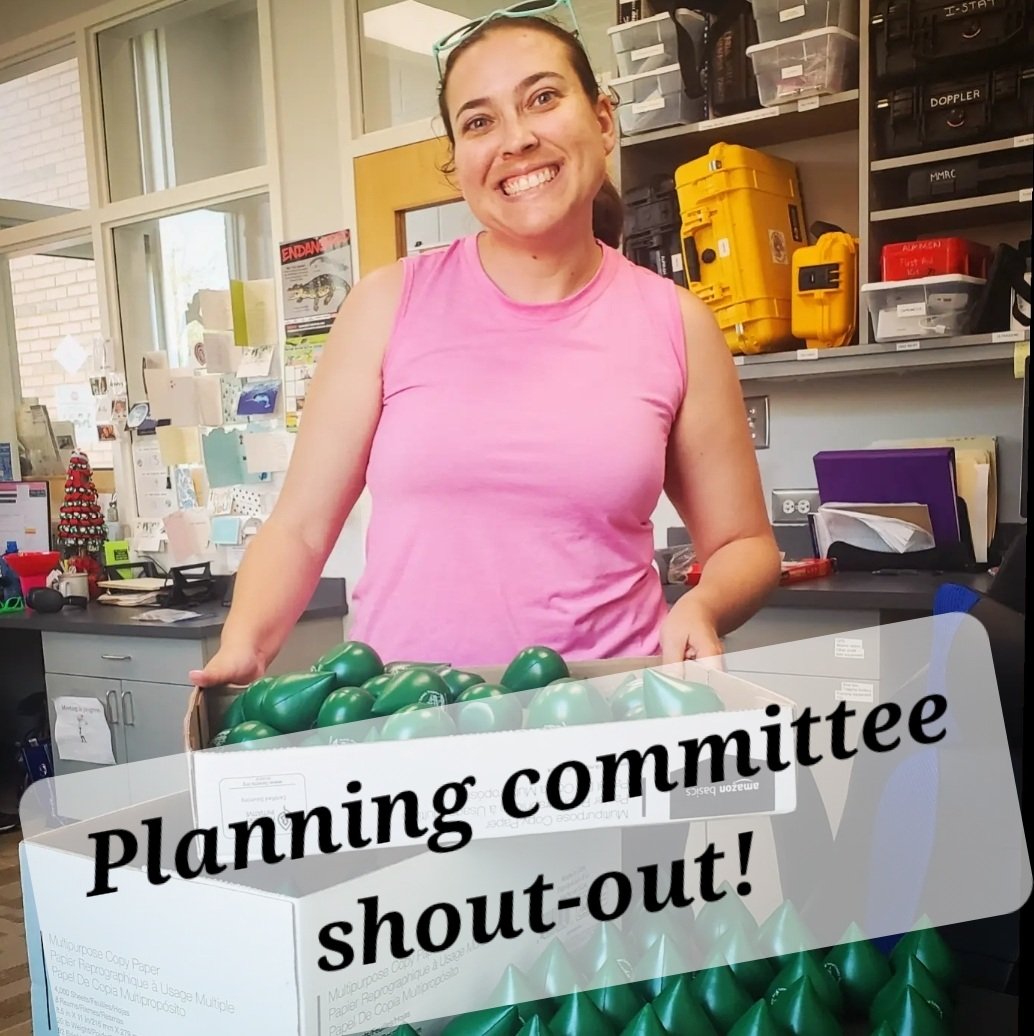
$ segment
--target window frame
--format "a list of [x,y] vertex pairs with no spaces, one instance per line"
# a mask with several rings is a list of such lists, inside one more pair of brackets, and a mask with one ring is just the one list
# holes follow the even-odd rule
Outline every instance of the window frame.
[[[12,374],[8,389],[0,378],[0,439],[15,439],[14,416],[22,399],[9,279],[9,257],[39,251],[51,243],[72,237],[88,238],[92,245],[97,278],[101,336],[112,344],[112,367],[129,377],[127,351],[122,332],[114,249],[114,230],[121,226],[258,194],[268,196],[272,249],[283,239],[283,212],[280,186],[270,0],[256,0],[263,123],[266,161],[261,165],[113,202],[109,188],[109,161],[104,138],[98,46],[99,34],[142,17],[176,7],[182,0],[115,0],[0,46],[0,81],[29,73],[73,56],[77,59],[89,195],[88,208],[0,229],[0,337],[8,342],[6,362]],[[130,440],[123,434],[113,448],[113,466],[123,523],[133,523],[137,510]],[[162,75],[158,34],[158,76]]]

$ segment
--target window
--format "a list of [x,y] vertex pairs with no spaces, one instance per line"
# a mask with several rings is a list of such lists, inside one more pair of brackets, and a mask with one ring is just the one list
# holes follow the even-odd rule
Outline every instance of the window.
[[[438,73],[432,54],[433,44],[449,32],[474,18],[506,5],[504,0],[438,0],[432,3],[419,0],[358,0],[358,7],[364,132],[371,132],[428,118],[437,114]],[[613,61],[606,29],[615,23],[614,0],[574,0],[574,8],[587,50],[598,75],[609,72]]]
[[74,57],[51,54],[38,66],[19,65],[0,76],[0,229],[87,208],[89,201],[78,64]]
[[73,433],[76,446],[86,451],[94,468],[103,468],[112,466],[111,442],[100,439],[99,427],[111,423],[110,408],[106,393],[93,394],[98,384],[90,378],[101,369],[102,330],[100,324],[95,265],[89,241],[75,241],[31,254],[10,257],[8,264],[21,397],[24,402],[36,401],[46,406],[57,438]]
[[101,93],[107,151],[118,160],[109,162],[109,191],[115,201],[262,165],[266,162],[256,0],[236,0],[214,4],[209,0],[184,0],[156,13],[109,28],[98,35]]
[[226,291],[231,279],[252,280],[273,277],[274,252],[267,195],[209,204],[203,208],[141,221],[114,229],[115,266],[129,389],[135,399],[142,398],[143,387],[139,373],[144,352],[163,352],[170,367],[190,367],[193,348],[201,338],[201,329],[194,312],[196,293],[204,289]]

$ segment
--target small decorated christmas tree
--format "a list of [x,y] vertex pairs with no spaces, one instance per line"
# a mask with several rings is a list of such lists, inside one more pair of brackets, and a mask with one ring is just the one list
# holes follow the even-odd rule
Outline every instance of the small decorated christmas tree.
[[101,550],[106,538],[106,522],[100,507],[90,464],[86,454],[76,450],[70,458],[65,485],[63,502],[60,508],[57,536],[68,557],[96,554]]

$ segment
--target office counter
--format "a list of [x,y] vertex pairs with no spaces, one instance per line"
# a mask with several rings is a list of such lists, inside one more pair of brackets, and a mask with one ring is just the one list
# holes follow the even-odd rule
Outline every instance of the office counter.
[[[904,572],[882,574],[851,572],[837,573],[828,577],[777,587],[764,607],[811,609],[863,610],[888,613],[907,612],[930,614],[935,593],[946,582],[958,583],[984,593],[990,586],[993,577],[986,573],[920,573]],[[665,595],[669,604],[673,603],[690,588],[680,585],[665,585]]]
[[[92,604],[85,610],[67,608],[56,614],[24,613],[0,616],[0,727],[5,745],[23,734],[29,719],[18,714],[18,704],[38,692],[45,692],[51,724],[55,715],[55,700],[60,697],[92,698],[102,703],[112,739],[112,750],[116,764],[181,753],[183,722],[191,690],[189,671],[202,668],[215,655],[228,611],[218,599],[185,609],[201,613],[199,618],[176,623],[143,623],[133,616],[148,609]],[[344,640],[344,619],[347,609],[344,580],[322,580],[269,672],[274,673],[308,669],[321,654]],[[59,775],[93,768],[94,764],[61,759],[55,750],[55,771]]]

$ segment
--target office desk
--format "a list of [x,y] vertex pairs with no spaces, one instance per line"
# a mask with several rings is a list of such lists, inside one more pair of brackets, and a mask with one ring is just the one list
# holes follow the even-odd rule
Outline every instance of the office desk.
[[[117,763],[160,757],[181,752],[183,721],[192,688],[187,679],[190,670],[202,668],[216,652],[228,610],[217,600],[187,609],[201,613],[201,617],[170,624],[142,623],[134,617],[142,610],[93,603],[85,610],[67,609],[53,615],[28,612],[0,617],[0,731],[19,736],[17,703],[35,692],[45,692],[51,721],[57,696],[90,697],[102,702],[111,729],[113,754]],[[344,580],[322,580],[269,672],[276,673],[309,668],[317,657],[344,639],[344,617],[347,611]],[[59,775],[93,768],[93,764],[58,759],[55,754],[55,770]]]

